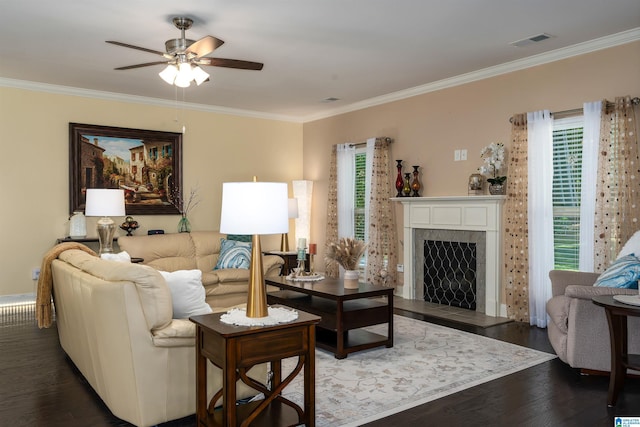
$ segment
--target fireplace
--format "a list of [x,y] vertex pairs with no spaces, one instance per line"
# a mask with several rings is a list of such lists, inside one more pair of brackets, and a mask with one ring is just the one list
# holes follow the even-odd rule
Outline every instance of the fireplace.
[[501,295],[500,282],[502,262],[501,231],[501,207],[505,196],[471,196],[467,197],[423,197],[393,198],[403,204],[404,232],[404,261],[405,265],[403,297],[409,299],[422,299],[426,301],[465,308],[493,316],[500,316],[504,311],[500,304]]
[[[476,231],[425,229],[416,229],[414,233],[414,251],[416,262],[416,299],[422,299],[429,302],[484,312],[485,286],[485,233]],[[422,277],[422,286],[419,285]]]

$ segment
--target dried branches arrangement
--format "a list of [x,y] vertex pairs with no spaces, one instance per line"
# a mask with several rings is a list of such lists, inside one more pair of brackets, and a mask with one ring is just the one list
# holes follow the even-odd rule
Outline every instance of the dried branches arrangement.
[[360,259],[364,254],[366,249],[366,245],[364,242],[351,238],[342,238],[335,242],[328,243],[325,253],[325,259],[331,261],[335,261],[346,270],[357,270]]

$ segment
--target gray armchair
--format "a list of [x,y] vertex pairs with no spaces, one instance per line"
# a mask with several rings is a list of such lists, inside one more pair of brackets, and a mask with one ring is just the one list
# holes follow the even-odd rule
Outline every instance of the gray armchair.
[[[593,286],[599,274],[583,272],[552,270],[549,274],[552,284],[552,291],[553,297],[547,302],[546,310],[550,317],[548,324],[548,334],[551,344],[559,358],[572,367],[585,370],[610,371],[610,346],[608,325],[604,309],[592,303],[591,298],[597,295],[614,295],[618,294],[637,295],[639,290],[599,287]],[[631,316],[628,320],[629,342],[629,353],[640,354],[640,318]],[[638,371],[628,371],[639,375]]]

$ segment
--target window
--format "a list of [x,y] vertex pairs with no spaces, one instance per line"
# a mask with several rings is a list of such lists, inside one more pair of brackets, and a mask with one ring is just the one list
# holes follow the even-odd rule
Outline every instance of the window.
[[583,116],[569,118],[554,120],[553,139],[553,188],[552,192],[553,204],[554,240],[554,268],[564,270],[579,270],[581,177],[582,162]]
[[366,161],[366,153],[364,149],[356,150],[354,161],[355,161],[355,180],[354,203],[354,237],[359,240],[365,241],[365,183]]

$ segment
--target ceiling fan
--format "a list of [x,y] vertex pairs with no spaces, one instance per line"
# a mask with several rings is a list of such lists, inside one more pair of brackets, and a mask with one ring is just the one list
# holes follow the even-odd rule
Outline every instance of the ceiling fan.
[[158,74],[168,83],[181,87],[188,87],[193,80],[199,85],[209,79],[209,75],[199,66],[212,66],[250,70],[260,70],[264,67],[262,63],[232,59],[215,58],[206,56],[222,45],[224,41],[212,36],[206,36],[196,41],[185,38],[185,31],[192,26],[194,20],[184,17],[174,17],[172,22],[181,32],[181,38],[167,40],[165,44],[166,52],[159,51],[116,41],[105,41],[108,43],[159,55],[164,57],[164,61],[157,61],[126,66],[115,68],[115,70],[125,70],[163,64],[167,64],[166,68]]

